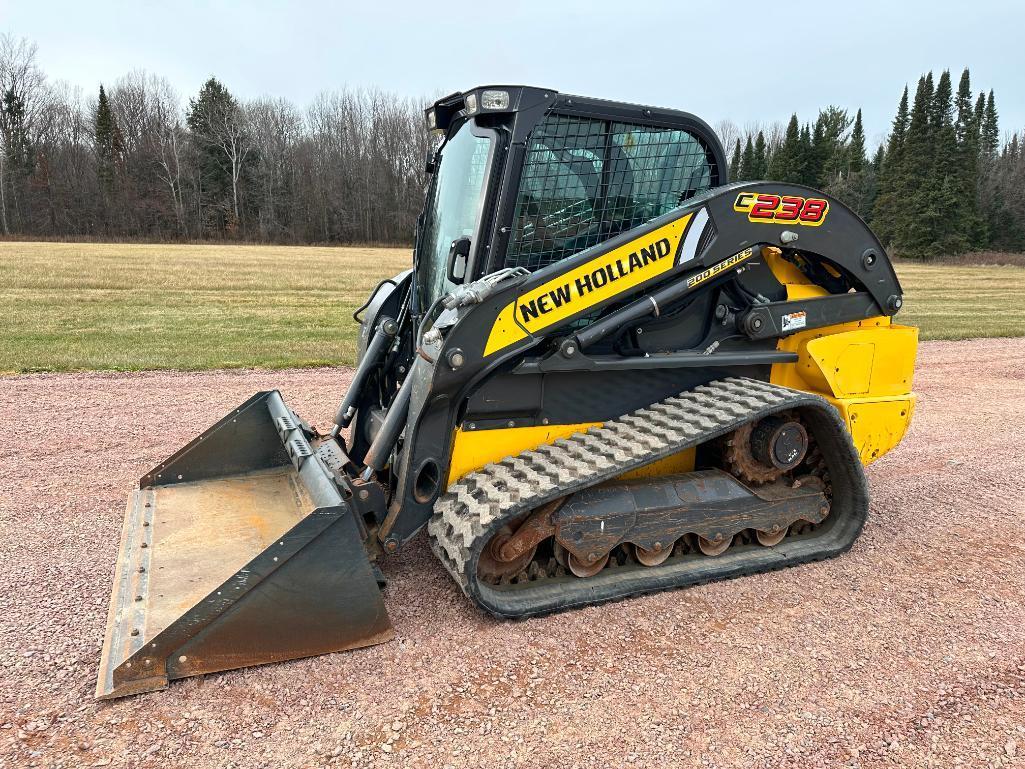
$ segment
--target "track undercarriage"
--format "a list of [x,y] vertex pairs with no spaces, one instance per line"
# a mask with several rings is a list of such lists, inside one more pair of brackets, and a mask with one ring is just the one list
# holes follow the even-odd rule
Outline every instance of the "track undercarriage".
[[[854,448],[831,408],[818,398],[754,380],[731,379],[713,383],[615,420],[593,430],[488,467],[455,483],[439,503],[430,530],[435,551],[466,593],[482,607],[499,616],[528,616],[644,592],[783,567],[836,555],[848,548],[860,530],[868,507],[861,465],[849,461]],[[622,473],[696,446],[699,470],[647,479],[620,480]]]

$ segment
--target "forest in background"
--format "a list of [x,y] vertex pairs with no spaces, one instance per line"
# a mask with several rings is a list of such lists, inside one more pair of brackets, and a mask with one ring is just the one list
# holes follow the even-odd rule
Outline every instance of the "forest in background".
[[37,64],[34,44],[0,35],[0,233],[5,235],[153,240],[232,240],[280,243],[409,243],[423,197],[423,166],[431,138],[425,126],[422,100],[407,99],[375,90],[341,90],[323,93],[304,110],[281,97],[240,101],[213,77],[186,103],[165,78],[142,72],[129,73],[90,97],[63,83],[51,83]]
[[[134,71],[88,95],[62,82],[51,82],[39,66],[33,42],[0,35],[0,234],[19,237],[161,240],[231,240],[280,243],[409,243],[422,201],[424,158],[433,141],[422,117],[426,99],[409,99],[375,90],[347,89],[323,93],[304,109],[283,98],[238,99],[214,77],[186,102],[164,77]],[[735,180],[771,179],[811,185],[844,200],[869,221],[886,246],[902,256],[924,258],[982,250],[1024,251],[1025,243],[1025,132],[1001,136],[994,92],[974,92],[966,69],[954,91],[950,73],[922,75],[912,99],[905,88],[888,139],[875,149],[867,147],[861,113],[830,105],[819,111],[814,121],[747,125],[743,131],[727,119],[715,125],[730,158],[730,177]]]
[[730,121],[720,121],[715,128],[731,153],[730,178],[738,181],[766,179],[804,184],[823,190],[848,204],[870,223],[875,232],[887,247],[903,257],[926,258],[984,250],[1025,251],[1025,133],[1013,133],[1002,142],[994,91],[973,93],[969,70],[963,70],[955,93],[949,70],[934,78],[932,71],[920,77],[912,101],[905,86],[887,139],[869,154],[860,109],[853,116],[845,109],[832,105],[820,110],[815,122],[802,124],[795,113],[787,124],[753,125],[742,131]]

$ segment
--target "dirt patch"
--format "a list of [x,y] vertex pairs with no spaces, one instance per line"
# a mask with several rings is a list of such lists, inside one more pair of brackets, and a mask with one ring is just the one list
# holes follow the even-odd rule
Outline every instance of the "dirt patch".
[[279,387],[291,405],[314,422],[327,423],[350,373],[339,369],[263,372],[37,375],[0,379],[0,578],[5,586],[0,598],[0,766],[304,767],[325,765],[402,767],[823,766],[1000,766],[1020,762],[1025,749],[1025,385],[1025,339],[923,344],[915,387],[921,397],[911,433],[899,449],[868,469],[874,498],[866,531],[849,554],[826,563],[519,622],[497,622],[472,609],[420,539],[384,568],[391,582],[385,598],[397,631],[396,641],[369,649],[177,682],[168,691],[102,704],[91,700],[125,497],[137,477],[255,390]]

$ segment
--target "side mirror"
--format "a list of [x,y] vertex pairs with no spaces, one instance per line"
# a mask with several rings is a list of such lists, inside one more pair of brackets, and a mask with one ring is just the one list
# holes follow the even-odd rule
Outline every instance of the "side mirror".
[[428,176],[433,175],[436,169],[436,150],[433,148],[429,148],[426,152],[424,167],[424,171]]
[[448,280],[454,284],[458,285],[463,283],[465,279],[468,257],[470,252],[471,240],[468,236],[463,236],[452,242],[448,256],[447,273]]

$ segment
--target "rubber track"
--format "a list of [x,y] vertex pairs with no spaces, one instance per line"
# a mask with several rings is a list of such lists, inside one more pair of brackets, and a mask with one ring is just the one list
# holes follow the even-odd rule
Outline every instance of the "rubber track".
[[[771,570],[830,557],[846,551],[860,532],[868,510],[867,488],[859,457],[836,410],[819,396],[750,379],[728,378],[707,384],[615,419],[600,426],[487,466],[454,482],[435,505],[435,513],[428,525],[432,548],[464,593],[480,607],[499,617],[524,617],[623,598],[627,596]],[[662,566],[607,568],[592,578],[558,577],[501,587],[484,584],[476,580],[477,557],[486,543],[509,521],[552,500],[726,434],[746,422],[788,409],[798,409],[810,426],[829,468],[834,488],[831,514],[816,536],[788,538],[774,548],[732,546],[724,555],[671,558]]]

